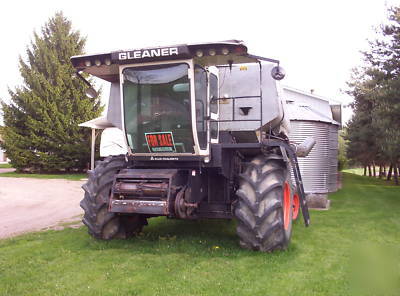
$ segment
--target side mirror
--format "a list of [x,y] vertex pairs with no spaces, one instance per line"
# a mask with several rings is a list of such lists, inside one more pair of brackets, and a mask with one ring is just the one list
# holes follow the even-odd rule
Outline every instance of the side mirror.
[[83,81],[88,87],[85,91],[85,94],[90,98],[94,98],[98,96],[98,94],[96,90],[91,86],[90,82],[89,82],[77,71],[73,76],[77,77]]
[[96,90],[92,87],[89,87],[85,92],[88,97],[90,98],[94,98],[98,96],[98,94]]
[[285,71],[282,67],[278,66],[274,66],[276,67],[272,68],[271,73],[272,78],[276,80],[282,80],[285,76]]

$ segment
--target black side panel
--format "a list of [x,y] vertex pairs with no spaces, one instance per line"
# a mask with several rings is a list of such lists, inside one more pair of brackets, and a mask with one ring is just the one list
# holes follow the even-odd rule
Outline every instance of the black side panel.
[[185,201],[191,203],[199,203],[208,195],[206,174],[200,174],[200,171],[193,170],[192,172],[195,172],[195,175],[189,173],[187,187],[188,192],[185,195]]
[[222,175],[218,174],[216,170],[210,170],[207,177],[208,177],[208,193],[209,191],[208,199],[208,203],[228,203],[230,199],[229,188],[229,180]]

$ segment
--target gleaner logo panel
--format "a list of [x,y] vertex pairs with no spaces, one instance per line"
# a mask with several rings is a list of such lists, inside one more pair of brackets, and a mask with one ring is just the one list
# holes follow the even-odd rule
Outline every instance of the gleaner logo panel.
[[111,53],[111,59],[115,62],[119,63],[140,61],[147,60],[170,59],[181,58],[190,56],[189,51],[187,46],[172,46],[174,47],[152,48],[141,49],[129,51],[115,52]]

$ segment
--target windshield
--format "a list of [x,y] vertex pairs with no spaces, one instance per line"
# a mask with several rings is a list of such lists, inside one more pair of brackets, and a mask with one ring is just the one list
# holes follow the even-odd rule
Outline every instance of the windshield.
[[123,70],[123,75],[124,79],[123,88],[124,117],[128,143],[134,153],[169,153],[173,152],[186,153],[194,153],[194,147],[190,111],[190,91],[188,73],[188,64],[170,64],[168,65],[162,65],[143,67],[137,67],[127,68]]

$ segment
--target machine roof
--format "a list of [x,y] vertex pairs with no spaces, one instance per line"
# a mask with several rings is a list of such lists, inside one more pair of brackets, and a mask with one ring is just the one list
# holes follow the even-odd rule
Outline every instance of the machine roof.
[[[195,63],[205,66],[211,66],[244,63],[258,63],[261,61],[265,61],[279,64],[278,60],[252,55],[247,52],[247,47],[241,40],[229,40],[215,42],[182,44],[176,45],[128,50],[121,50],[104,53],[75,56],[71,57],[71,62],[78,71],[82,71],[98,77],[110,82],[115,82],[119,80],[119,65],[123,64],[142,63],[167,60],[190,59],[194,59]],[[198,53],[201,52],[201,57]]]

